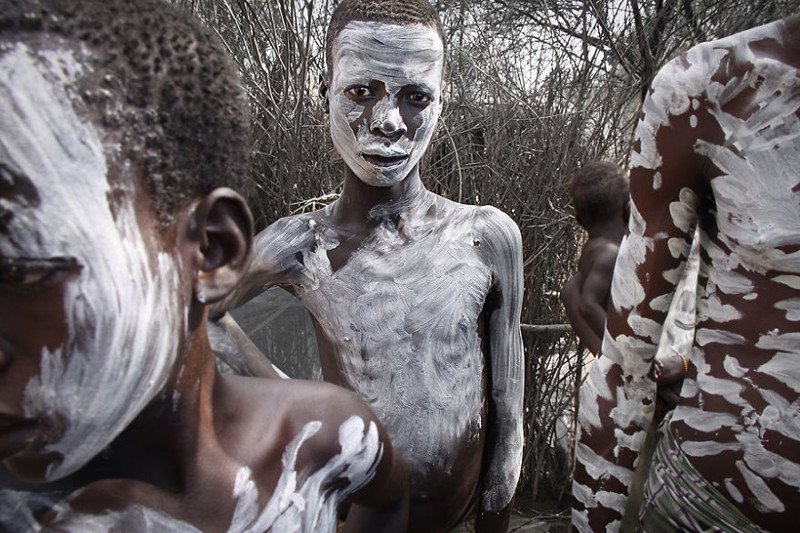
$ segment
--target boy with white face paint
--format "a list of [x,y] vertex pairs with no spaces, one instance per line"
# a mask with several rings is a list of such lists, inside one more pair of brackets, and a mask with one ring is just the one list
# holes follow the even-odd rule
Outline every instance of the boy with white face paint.
[[282,286],[302,299],[314,319],[324,379],[355,391],[375,411],[412,470],[410,531],[446,531],[477,506],[477,531],[506,531],[521,464],[523,372],[520,319],[522,286],[521,236],[512,219],[494,208],[460,205],[427,191],[420,180],[419,162],[431,139],[441,110],[444,45],[439,18],[427,0],[342,1],[335,9],[327,33],[328,74],[325,85],[333,143],[345,162],[343,194],[336,202],[317,212],[281,219],[256,236],[254,262],[238,289],[215,309],[233,309],[272,285]]
[[800,398],[798,305],[800,293],[800,16],[795,16],[696,46],[660,69],[645,100],[631,160],[631,218],[616,264],[602,350],[582,389],[573,496],[573,524],[579,531],[617,531],[648,424],[653,417],[656,393],[654,363],[663,324],[676,291],[695,230],[699,230],[700,262],[696,293],[695,341],[680,370],[684,379],[677,406],[662,425],[639,516],[644,531],[786,531],[800,520]]
[[0,462],[0,531],[227,531],[336,532],[338,508],[348,500],[352,517],[344,531],[406,531],[408,471],[374,414],[351,393],[327,384],[223,376],[217,372],[206,333],[206,303],[220,299],[235,285],[250,259],[252,222],[244,200],[225,184],[239,184],[244,171],[247,121],[235,70],[211,34],[167,4],[155,1],[9,0],[0,5]]

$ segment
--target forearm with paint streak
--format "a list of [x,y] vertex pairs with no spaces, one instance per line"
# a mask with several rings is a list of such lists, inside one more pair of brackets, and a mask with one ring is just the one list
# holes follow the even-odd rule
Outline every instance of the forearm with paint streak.
[[503,213],[492,208],[485,208],[487,212],[484,232],[487,257],[491,258],[494,278],[493,294],[489,297],[495,300],[495,305],[488,315],[488,362],[490,369],[491,381],[489,387],[491,413],[489,417],[494,426],[489,428],[488,458],[482,478],[481,511],[491,513],[506,512],[513,498],[521,469],[523,441],[522,424],[524,385],[524,365],[520,321],[523,288],[521,235],[515,223]]
[[[684,260],[688,252],[704,181],[701,175],[702,162],[693,156],[693,142],[703,131],[693,130],[696,120],[689,117],[707,113],[700,101],[691,99],[686,87],[702,86],[702,79],[690,83],[680,63],[673,61],[653,81],[654,92],[645,100],[643,118],[638,125],[636,139],[638,146],[632,156],[631,189],[631,214],[628,232],[621,246],[614,276],[601,357],[595,362],[581,391],[573,495],[574,499],[573,524],[580,531],[617,531],[623,513],[636,460],[655,406],[656,384],[651,380],[650,372],[666,316]],[[675,105],[683,99],[686,106]]]

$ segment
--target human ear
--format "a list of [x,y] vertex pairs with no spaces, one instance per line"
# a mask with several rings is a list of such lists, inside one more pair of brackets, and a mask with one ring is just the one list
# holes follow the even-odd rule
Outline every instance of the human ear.
[[192,236],[196,246],[196,260],[193,290],[195,299],[203,305],[220,300],[233,290],[248,268],[252,254],[253,224],[252,217],[244,199],[237,192],[227,188],[219,188],[212,191],[197,204],[191,216]]
[[320,100],[320,104],[327,115],[330,109],[328,93],[329,89],[328,72],[324,71],[325,72],[320,73],[318,83],[318,93]]

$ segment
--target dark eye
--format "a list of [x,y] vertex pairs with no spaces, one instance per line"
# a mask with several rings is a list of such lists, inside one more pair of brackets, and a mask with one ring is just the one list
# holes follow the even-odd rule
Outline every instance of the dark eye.
[[418,104],[427,104],[432,103],[433,99],[431,95],[423,92],[416,91],[408,94],[407,99],[412,102]]
[[350,97],[354,99],[362,99],[371,97],[375,94],[372,89],[367,86],[359,86],[361,85],[351,87],[345,90],[345,94]]
[[80,266],[75,258],[67,257],[58,257],[47,259],[15,258],[0,258],[0,285],[15,291],[25,292],[43,289],[51,286],[59,280],[61,276],[80,269]]

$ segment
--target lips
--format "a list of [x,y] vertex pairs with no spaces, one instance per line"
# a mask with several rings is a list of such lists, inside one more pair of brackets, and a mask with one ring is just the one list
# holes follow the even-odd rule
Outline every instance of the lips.
[[27,447],[37,428],[38,424],[34,421],[6,415],[0,414],[0,459],[4,459],[17,453]]
[[374,166],[382,168],[388,168],[402,164],[408,159],[408,155],[394,155],[390,156],[375,154],[362,153],[361,156],[368,162]]

